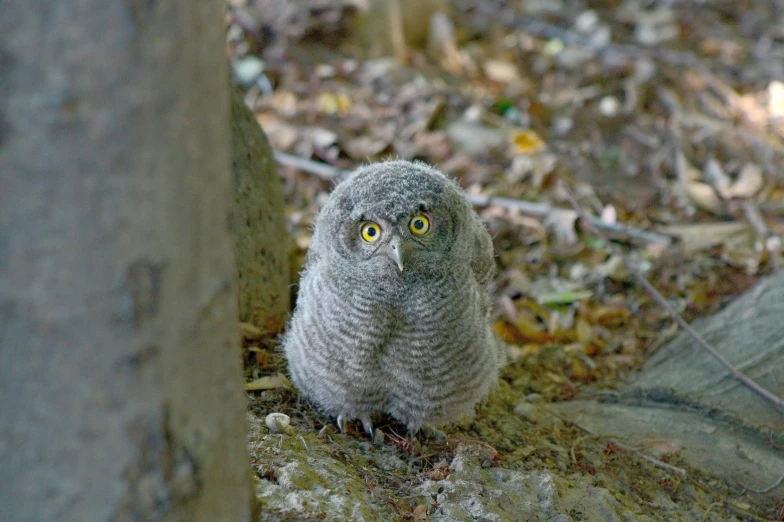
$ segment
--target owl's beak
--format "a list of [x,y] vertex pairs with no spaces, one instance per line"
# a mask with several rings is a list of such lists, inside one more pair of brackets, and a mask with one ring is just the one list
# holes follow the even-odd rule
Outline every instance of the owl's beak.
[[387,247],[387,252],[390,257],[397,265],[400,271],[402,272],[404,268],[404,251],[402,243],[400,237],[393,237]]

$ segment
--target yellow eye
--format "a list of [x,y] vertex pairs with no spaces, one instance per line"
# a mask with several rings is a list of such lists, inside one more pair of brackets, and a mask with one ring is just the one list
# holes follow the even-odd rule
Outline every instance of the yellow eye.
[[430,227],[430,222],[428,217],[422,214],[414,216],[409,223],[409,228],[412,233],[418,235],[424,235],[429,231]]
[[381,229],[379,225],[375,223],[371,222],[366,222],[361,225],[361,235],[364,241],[369,242],[374,242],[378,240],[381,235]]

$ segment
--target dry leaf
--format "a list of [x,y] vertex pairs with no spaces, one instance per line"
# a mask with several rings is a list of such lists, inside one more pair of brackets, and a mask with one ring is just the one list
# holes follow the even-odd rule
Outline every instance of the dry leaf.
[[712,187],[708,184],[697,182],[688,182],[686,185],[686,194],[690,201],[700,209],[716,214],[724,214],[725,209],[723,203]]
[[511,344],[521,344],[526,340],[517,329],[503,321],[495,321],[493,324],[493,330],[496,336],[504,342]]
[[500,83],[511,83],[520,81],[520,77],[516,66],[511,63],[499,60],[488,60],[483,65],[484,72],[488,79]]
[[578,215],[575,211],[571,210],[557,209],[552,209],[548,214],[544,221],[545,227],[553,232],[557,243],[568,245],[575,245],[578,239],[575,226]]
[[685,224],[672,225],[659,228],[660,232],[680,238],[685,252],[689,253],[705,249],[715,245],[721,245],[730,250],[746,250],[752,248],[755,236],[753,231],[746,222],[722,222],[720,223]]
[[770,117],[781,117],[784,113],[784,83],[777,81],[772,81],[768,86],[767,90],[768,92],[768,111]]
[[593,329],[588,321],[581,317],[577,319],[576,325],[577,341],[585,345],[591,342],[593,338]]
[[738,178],[726,191],[727,197],[746,198],[754,196],[762,187],[764,183],[762,169],[757,165],[748,162],[742,169]]
[[240,332],[243,338],[250,340],[258,339],[263,336],[263,331],[258,327],[253,324],[245,322],[240,322],[239,324]]
[[607,306],[600,306],[591,313],[591,320],[593,323],[607,327],[618,327],[623,325],[631,315],[631,312],[626,308]]
[[254,391],[267,390],[281,388],[292,388],[291,384],[287,378],[281,374],[278,374],[274,376],[267,376],[256,379],[250,382],[244,383],[244,387],[245,391]]
[[525,130],[515,133],[512,137],[512,142],[515,147],[515,152],[523,154],[533,154],[543,149],[545,145],[544,141],[532,130]]
[[536,318],[529,310],[521,310],[518,316],[515,320],[515,325],[522,336],[527,339],[536,343],[544,344],[552,341],[552,336],[547,332],[543,330]]

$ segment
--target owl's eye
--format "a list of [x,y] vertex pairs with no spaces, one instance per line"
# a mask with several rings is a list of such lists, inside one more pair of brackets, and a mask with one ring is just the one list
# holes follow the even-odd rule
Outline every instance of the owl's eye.
[[375,223],[371,222],[366,222],[361,225],[360,233],[364,241],[372,243],[378,240],[381,235],[381,229],[379,225]]
[[412,233],[418,235],[424,235],[429,231],[430,227],[430,221],[428,217],[422,214],[414,216],[409,223],[409,228]]

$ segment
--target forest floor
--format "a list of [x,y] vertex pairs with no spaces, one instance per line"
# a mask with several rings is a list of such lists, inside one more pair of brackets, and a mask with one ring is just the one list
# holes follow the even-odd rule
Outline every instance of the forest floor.
[[[784,520],[784,501],[761,497],[735,484],[687,470],[685,476],[644,459],[641,452],[680,471],[677,445],[652,440],[651,447],[631,449],[539,412],[538,405],[572,399],[585,390],[615,389],[677,331],[668,314],[633,282],[620,259],[580,223],[565,196],[562,181],[638,269],[688,321],[715,313],[765,275],[778,271],[784,229],[784,45],[784,1],[607,1],[523,2],[514,10],[498,2],[454,2],[440,15],[441,2],[399,2],[402,13],[398,25],[377,13],[363,16],[350,2],[231,1],[227,16],[227,34],[233,74],[275,150],[302,160],[281,156],[288,230],[294,239],[292,269],[295,274],[306,251],[315,214],[336,180],[314,174],[316,162],[342,170],[390,157],[422,160],[455,177],[473,198],[494,239],[499,269],[494,284],[496,333],[510,345],[511,363],[503,370],[501,388],[473,420],[447,429],[445,441],[413,441],[394,422],[379,426],[387,437],[375,446],[359,433],[344,437],[286,386],[252,392],[250,420],[255,467],[260,481],[294,488],[285,460],[305,448],[362,471],[347,491],[387,508],[390,519],[427,520],[435,511],[422,487],[449,478],[457,454],[471,453],[482,465],[523,472],[550,471],[561,477],[590,476],[592,484],[612,490],[622,513],[644,511],[653,520]],[[286,372],[272,337],[260,337],[251,328],[245,339],[248,382]],[[269,434],[260,419],[272,411],[289,414],[298,437]],[[273,519],[299,519],[305,511],[282,501],[267,514]],[[313,517],[330,509],[310,498]],[[313,490],[313,476],[302,487]]]

